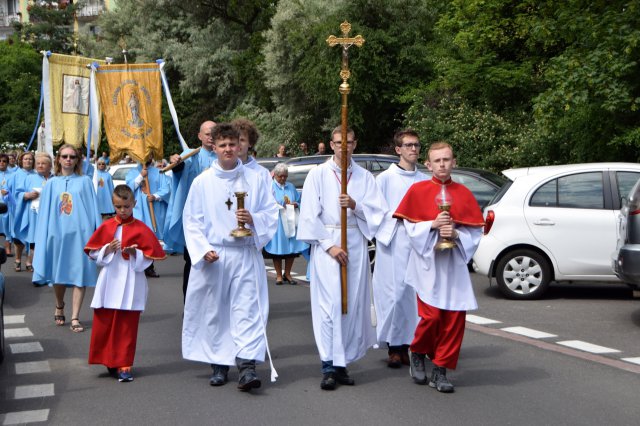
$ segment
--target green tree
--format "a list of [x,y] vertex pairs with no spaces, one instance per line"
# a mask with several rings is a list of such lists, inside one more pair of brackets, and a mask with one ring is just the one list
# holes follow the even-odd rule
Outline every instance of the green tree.
[[35,126],[40,95],[41,65],[42,61],[41,56],[27,44],[19,42],[14,39],[0,41],[0,144],[4,145],[22,143],[27,144]]
[[61,1],[59,2],[49,0],[45,1],[30,1],[27,7],[29,14],[29,22],[14,22],[13,24],[15,31],[19,36],[21,41],[29,44],[38,51],[51,51],[57,53],[63,53],[70,54],[75,52],[76,48],[76,42],[74,35],[73,27],[75,10],[81,3],[76,5]]

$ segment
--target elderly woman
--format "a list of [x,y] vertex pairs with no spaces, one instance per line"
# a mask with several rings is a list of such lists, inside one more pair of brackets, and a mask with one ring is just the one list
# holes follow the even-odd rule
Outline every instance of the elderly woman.
[[35,155],[35,172],[27,176],[25,180],[21,183],[20,187],[16,187],[16,193],[20,193],[16,207],[14,231],[15,229],[15,237],[29,247],[29,252],[26,262],[26,270],[33,271],[32,263],[33,253],[35,246],[35,237],[39,206],[39,197],[47,181],[51,177],[52,163],[52,158],[46,153],[40,152]]
[[[280,214],[277,231],[274,237],[265,247],[265,257],[273,259],[274,266],[277,275],[276,280],[276,285],[282,285],[284,281],[292,285],[298,284],[291,276],[291,271],[294,260],[300,253],[309,246],[305,243],[298,241],[295,237],[297,224],[295,220],[300,201],[300,196],[293,184],[287,182],[288,174],[287,166],[283,163],[278,163],[274,169],[273,174],[272,190],[275,200],[280,206]],[[284,259],[285,263],[284,274],[282,268],[282,261]]]
[[115,209],[112,202],[112,195],[114,190],[114,186],[111,175],[106,170],[107,164],[103,156],[97,160],[97,182],[96,195],[99,212],[104,220],[107,219],[115,214]]

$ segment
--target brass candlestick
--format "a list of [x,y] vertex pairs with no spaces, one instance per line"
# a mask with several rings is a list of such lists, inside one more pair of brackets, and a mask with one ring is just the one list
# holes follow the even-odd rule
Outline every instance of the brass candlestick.
[[[439,210],[449,212],[451,208],[452,199],[446,188],[446,185],[442,185],[441,190],[435,199],[437,205]],[[435,246],[435,250],[448,250],[457,247],[456,243],[448,238],[440,236]]]
[[[238,227],[231,231],[230,235],[237,238],[241,238],[248,237],[254,235],[250,229],[245,228],[245,223],[238,220]],[[247,191],[241,191],[233,193],[237,199],[237,203],[238,209],[244,209],[244,199],[247,195]]]

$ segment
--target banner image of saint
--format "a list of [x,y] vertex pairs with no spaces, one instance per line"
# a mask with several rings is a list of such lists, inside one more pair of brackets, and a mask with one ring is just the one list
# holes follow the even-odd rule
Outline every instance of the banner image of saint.
[[63,192],[60,196],[60,200],[61,200],[58,206],[59,215],[71,215],[73,209],[73,205],[72,196],[71,194],[67,192]]
[[71,75],[63,75],[63,97],[62,112],[75,114],[88,115],[89,109],[89,104],[88,100],[89,96],[89,78]]
[[158,159],[163,157],[163,141],[161,112],[162,100],[159,64],[112,64],[98,67],[96,71],[97,88],[100,95],[100,106],[103,113],[103,121],[109,142],[111,162],[116,162],[127,154],[136,161],[143,163],[152,158]]

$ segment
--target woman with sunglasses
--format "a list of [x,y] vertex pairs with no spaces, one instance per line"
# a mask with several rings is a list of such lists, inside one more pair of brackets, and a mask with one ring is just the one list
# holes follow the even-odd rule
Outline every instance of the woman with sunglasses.
[[38,219],[35,244],[38,249],[35,253],[33,282],[40,285],[47,284],[54,287],[56,310],[54,316],[55,324],[61,326],[65,324],[64,308],[65,304],[64,298],[67,287],[73,287],[71,327],[72,332],[84,332],[84,327],[78,319],[86,287],[95,287],[97,278],[96,265],[83,253],[84,246],[101,222],[95,193],[91,179],[82,174],[81,156],[76,148],[66,143],[60,147],[54,163],[55,177],[51,178],[42,191]]

